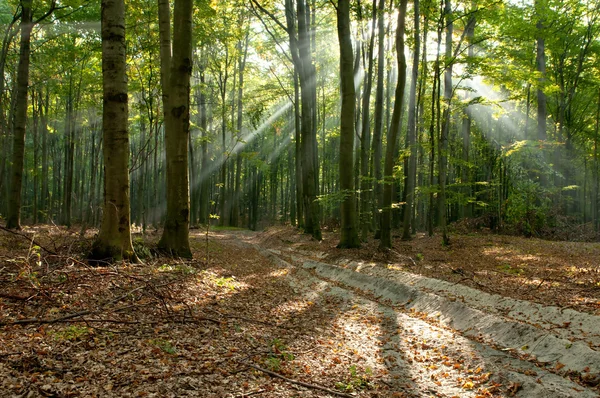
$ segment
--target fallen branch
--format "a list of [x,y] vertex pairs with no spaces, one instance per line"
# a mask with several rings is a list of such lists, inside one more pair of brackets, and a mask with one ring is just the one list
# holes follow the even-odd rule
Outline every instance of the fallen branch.
[[237,395],[236,398],[243,398],[252,396],[261,394],[267,391],[263,389],[255,391],[252,392],[244,393],[240,394],[242,395]]
[[49,324],[61,322],[74,318],[97,313],[109,306],[117,302],[131,294],[143,288],[143,286],[134,289],[125,294],[114,299],[109,302],[96,310],[85,310],[70,314],[65,315],[57,318],[47,319],[32,318],[24,319],[8,322],[0,322],[0,326],[16,325],[39,324]]
[[348,394],[333,390],[317,385],[291,379],[288,378],[282,375],[249,363],[239,361],[239,363],[257,370],[276,378],[279,378],[290,383],[312,389],[323,391],[328,393],[332,395],[349,398],[354,398],[354,396]]
[[52,255],[58,255],[57,253],[51,250],[46,248],[43,246],[38,242],[26,235],[15,231],[13,231],[4,227],[0,226],[0,230],[22,237],[28,240],[30,243],[35,245],[39,247],[48,253]]

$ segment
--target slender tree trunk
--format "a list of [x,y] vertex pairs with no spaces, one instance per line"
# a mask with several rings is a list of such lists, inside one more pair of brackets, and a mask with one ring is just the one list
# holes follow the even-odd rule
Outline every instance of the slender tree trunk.
[[39,104],[36,99],[36,93],[33,89],[31,93],[32,100],[33,132],[33,194],[32,198],[33,206],[32,218],[33,224],[38,224],[38,208],[39,186],[39,135],[40,137],[39,128],[39,112],[40,114]]
[[593,160],[594,158],[593,175],[594,182],[593,189],[593,196],[592,200],[593,212],[593,216],[594,229],[597,234],[600,226],[599,213],[599,205],[598,201],[599,187],[599,181],[600,175],[599,171],[598,150],[598,145],[600,130],[600,88],[598,91],[598,99],[596,113],[596,119],[594,135],[594,139]]
[[[466,201],[464,204],[460,205],[459,216],[460,218],[467,217],[472,218],[471,205],[468,201],[471,196],[471,183],[469,178],[470,174],[469,169],[469,154],[471,130],[471,111],[470,107],[465,107],[462,119],[462,158],[463,164],[461,168],[461,183],[463,187],[462,191]],[[468,47],[467,54],[470,60],[474,58],[474,52],[473,39],[476,20],[475,15],[476,3],[472,2],[472,13],[467,25],[466,39]],[[466,98],[470,100],[471,96],[469,92],[466,93]],[[527,112],[525,130],[527,130],[527,121],[529,112]],[[529,107],[529,97],[526,105]]]
[[20,229],[22,184],[25,146],[25,139],[27,119],[28,88],[30,56],[30,39],[33,26],[32,19],[31,0],[21,0],[21,31],[19,60],[17,72],[17,85],[13,140],[13,144],[12,167],[9,202],[7,221],[7,228]]
[[539,74],[537,92],[537,140],[546,140],[547,99],[544,91],[546,76],[545,47],[545,36],[544,18],[540,15],[546,11],[545,0],[535,0],[534,5],[537,13],[538,13],[536,25],[537,34],[536,41],[536,69]]
[[[338,35],[340,46],[340,79],[341,85],[340,142],[340,153],[339,170],[341,190],[343,197],[341,205],[341,236],[338,248],[355,248],[360,246],[356,222],[355,201],[355,192],[352,168],[353,170],[354,123],[355,102],[356,98],[354,82],[353,63],[353,55],[350,26],[350,0],[339,0],[337,10],[337,19]],[[363,132],[363,141],[365,139]]]
[[42,183],[40,201],[41,218],[43,223],[48,221],[49,211],[48,205],[49,201],[49,188],[48,184],[49,180],[48,151],[49,153],[48,142],[48,126],[49,92],[48,88],[46,88],[46,96],[44,101],[42,92],[39,93],[40,106],[40,119],[42,139]]
[[208,216],[209,210],[209,206],[210,175],[208,170],[209,166],[208,161],[208,127],[207,108],[206,103],[207,101],[205,92],[206,88],[204,64],[204,60],[201,60],[200,64],[200,79],[201,85],[198,96],[199,98],[200,127],[202,140],[201,145],[201,170],[200,179],[199,212],[199,222],[202,224],[208,224],[209,220]]
[[445,0],[444,12],[446,24],[445,55],[445,59],[447,63],[444,78],[444,97],[445,107],[443,113],[443,124],[441,132],[439,146],[440,150],[439,169],[440,194],[438,204],[439,218],[442,231],[442,241],[444,246],[449,245],[449,240],[447,228],[446,190],[447,175],[448,143],[450,130],[451,114],[451,102],[453,90],[452,83],[452,63],[449,61],[452,56],[452,45],[453,23],[452,15],[451,0]]
[[398,80],[395,93],[395,100],[390,127],[388,134],[386,153],[384,168],[384,187],[381,222],[381,235],[380,248],[392,248],[391,233],[392,204],[393,194],[393,174],[395,146],[400,128],[401,115],[404,101],[404,93],[406,82],[406,61],[404,51],[405,46],[404,37],[406,26],[405,20],[406,16],[407,0],[401,0],[396,33],[396,48],[398,67]]
[[409,102],[408,119],[408,124],[407,128],[408,136],[408,145],[410,152],[408,163],[408,168],[407,183],[405,188],[406,196],[406,202],[403,216],[403,230],[402,239],[407,240],[411,239],[411,220],[412,220],[416,180],[417,156],[417,112],[416,105],[417,81],[419,77],[420,47],[420,19],[419,0],[414,0],[414,46],[412,72]]
[[373,197],[373,216],[374,224],[376,229],[375,236],[379,238],[380,230],[380,210],[382,207],[382,187],[381,183],[382,173],[381,167],[382,147],[383,123],[384,84],[385,74],[384,70],[385,58],[385,40],[384,17],[384,0],[379,0],[378,9],[378,50],[377,73],[376,100],[375,101],[374,126],[372,146],[372,178],[374,182]]
[[361,239],[365,242],[371,227],[371,217],[372,213],[370,204],[371,198],[372,181],[369,177],[371,141],[370,120],[370,105],[374,60],[373,56],[374,50],[374,45],[375,31],[377,23],[377,0],[373,0],[373,5],[371,34],[367,54],[367,63],[368,65],[363,89],[362,108],[362,122],[360,170],[361,179],[360,192],[360,209]]
[[104,192],[104,208],[102,224],[89,257],[94,260],[117,261],[122,259],[138,261],[132,245],[130,228],[129,177],[129,139],[127,130],[128,120],[128,105],[126,63],[125,19],[125,5],[123,0],[103,0],[101,14],[103,90],[103,124]]
[[166,125],[165,137],[167,176],[166,186],[167,192],[167,212],[163,234],[158,244],[159,248],[175,256],[191,258],[192,254],[189,245],[189,223],[190,217],[189,196],[188,159],[188,137],[190,133],[190,80],[192,68],[192,22],[193,0],[175,0],[174,14],[173,51],[169,74],[169,93],[167,113],[169,114],[170,123]]
[[[243,100],[244,76],[249,40],[249,32],[247,29],[245,36],[244,43],[240,42],[240,53],[238,62],[239,68],[238,72],[239,76],[237,99],[237,134],[242,137],[243,119]],[[240,226],[240,213],[239,211],[241,207],[240,203],[241,195],[241,174],[242,162],[241,150],[238,148],[236,155],[236,171],[235,176],[232,215],[232,226]]]

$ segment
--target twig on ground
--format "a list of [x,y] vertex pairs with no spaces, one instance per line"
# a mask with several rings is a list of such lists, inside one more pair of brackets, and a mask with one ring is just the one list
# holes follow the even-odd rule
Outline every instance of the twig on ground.
[[290,383],[312,389],[323,391],[328,393],[332,395],[349,398],[354,398],[354,396],[348,394],[333,390],[317,385],[291,379],[286,377],[282,375],[249,363],[240,361],[239,363],[247,366],[276,378],[279,378]]
[[416,268],[417,266],[417,264],[413,258],[409,256],[403,255],[392,249],[390,249],[390,252],[394,253],[397,256],[401,258],[405,258],[410,260]]
[[46,248],[43,246],[37,241],[24,234],[14,231],[11,230],[4,227],[0,226],[0,230],[19,236],[20,236],[26,239],[33,245],[33,244],[39,247],[43,250],[50,254],[55,255],[57,255],[57,253],[51,250]]
[[109,306],[117,302],[131,294],[143,288],[145,286],[141,286],[130,291],[125,294],[114,299],[102,306],[96,310],[85,310],[70,314],[65,315],[57,318],[47,319],[32,318],[19,320],[8,322],[0,322],[0,326],[15,325],[40,324],[50,324],[60,322],[74,318],[97,313]]
[[237,395],[236,398],[243,398],[252,396],[261,394],[267,391],[263,389],[255,391],[252,392],[244,393],[240,394],[242,395]]

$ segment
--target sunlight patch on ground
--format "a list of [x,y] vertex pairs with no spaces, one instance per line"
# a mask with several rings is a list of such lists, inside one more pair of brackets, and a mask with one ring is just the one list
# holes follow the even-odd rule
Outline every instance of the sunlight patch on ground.
[[299,300],[287,301],[272,308],[270,312],[272,315],[276,315],[277,317],[286,316],[290,318],[295,314],[308,311],[314,306],[314,302],[302,299],[297,299]]
[[289,270],[287,269],[279,269],[281,270],[276,270],[268,274],[268,276],[275,277],[280,277],[285,276],[289,274]]

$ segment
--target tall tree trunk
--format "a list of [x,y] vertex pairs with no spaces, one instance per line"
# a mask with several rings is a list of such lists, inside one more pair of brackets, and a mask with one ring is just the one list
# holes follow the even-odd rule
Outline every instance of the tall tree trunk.
[[375,100],[374,127],[372,145],[372,178],[374,182],[373,197],[373,218],[376,231],[375,236],[379,238],[380,224],[380,210],[382,206],[382,187],[381,183],[382,173],[381,168],[382,146],[383,124],[384,83],[385,75],[384,69],[385,59],[385,40],[384,17],[384,0],[379,0],[378,9],[378,50],[377,73],[376,100]]
[[40,119],[42,139],[42,183],[40,201],[41,218],[43,222],[47,222],[49,214],[48,200],[49,198],[49,188],[48,183],[50,177],[48,172],[49,168],[48,161],[49,150],[48,137],[48,126],[49,92],[48,88],[46,88],[45,101],[43,98],[43,93],[39,92],[40,110]]
[[[339,0],[337,10],[337,26],[340,49],[341,114],[340,119],[340,153],[339,170],[341,191],[343,198],[341,205],[341,236],[338,248],[352,248],[361,247],[357,229],[355,211],[355,192],[353,176],[353,157],[354,135],[355,92],[353,66],[353,53],[350,26],[350,0]],[[366,140],[363,132],[363,140]]]
[[360,194],[360,210],[361,238],[364,242],[367,238],[368,233],[371,228],[371,214],[370,203],[372,183],[369,177],[371,141],[370,120],[370,105],[374,59],[373,58],[375,33],[377,21],[377,1],[373,0],[372,22],[371,33],[367,54],[367,70],[363,89],[362,108],[362,123],[361,146],[361,168],[360,173],[361,177]]
[[188,137],[190,133],[190,79],[192,68],[192,22],[193,0],[175,0],[174,12],[173,53],[170,64],[169,79],[169,93],[167,111],[170,121],[165,132],[166,166],[167,211],[164,230],[157,247],[175,256],[191,258],[192,254],[189,245],[189,221],[190,217],[189,198],[188,157]]
[[444,97],[445,107],[443,113],[443,124],[440,137],[439,148],[439,175],[440,189],[438,206],[440,225],[442,232],[442,239],[443,245],[447,246],[449,242],[447,227],[446,193],[448,150],[448,143],[450,130],[451,112],[451,102],[453,90],[452,83],[452,62],[450,61],[452,57],[452,44],[453,26],[451,0],[445,0],[444,14],[446,23],[445,56],[446,68],[444,76]]
[[296,215],[298,228],[304,228],[304,209],[303,200],[302,167],[302,153],[301,138],[300,115],[300,94],[299,79],[297,71],[295,71],[294,76],[294,119],[295,151],[295,180],[296,189],[295,193],[296,197]]
[[[243,118],[243,100],[244,76],[249,40],[249,32],[247,29],[244,41],[239,43],[239,47],[240,53],[238,62],[239,68],[238,72],[239,76],[237,99],[237,134],[242,138]],[[242,162],[241,149],[238,149],[236,155],[236,169],[234,185],[234,189],[232,215],[232,226],[240,226],[240,216],[241,180],[241,174]]]
[[[471,191],[469,165],[469,155],[471,128],[471,111],[470,107],[465,107],[462,119],[462,160],[463,164],[461,168],[461,182],[463,194],[467,202],[460,206],[459,213],[459,218],[468,217],[472,217],[472,206],[468,201],[471,196]],[[475,15],[476,4],[473,0],[472,5],[472,13],[466,27],[466,39],[468,47],[467,53],[469,60],[473,59],[474,53],[473,39],[476,20]],[[466,99],[472,98],[467,90]],[[526,125],[525,130],[527,130],[527,121],[529,112],[527,112],[526,119]],[[526,105],[529,107],[529,97]]]
[[381,235],[380,248],[392,248],[391,233],[392,203],[393,189],[393,174],[395,146],[400,128],[401,115],[404,101],[404,93],[406,82],[406,61],[404,51],[405,44],[404,37],[406,26],[406,16],[407,0],[401,0],[396,33],[396,53],[398,65],[398,80],[395,93],[395,100],[390,127],[388,135],[384,168],[384,187],[382,207],[381,226]]
[[403,215],[403,230],[402,239],[407,240],[411,239],[411,222],[413,213],[412,209],[414,202],[416,178],[417,158],[417,125],[416,120],[417,112],[416,105],[417,80],[419,76],[420,48],[420,21],[419,0],[414,0],[414,42],[413,60],[409,103],[407,133],[408,133],[408,145],[410,152],[408,163],[408,168],[407,183],[405,187],[406,197],[406,202]]
[[125,5],[123,0],[102,0],[101,24],[102,42],[103,102],[103,136],[104,182],[104,207],[102,224],[89,257],[94,260],[117,261],[122,259],[138,261],[132,245],[130,228],[129,177],[129,140],[127,128],[128,122],[128,105],[126,63],[125,19]]
[[20,27],[21,31],[19,59],[17,74],[17,85],[13,140],[13,144],[12,167],[9,202],[7,221],[7,228],[20,229],[22,183],[23,173],[27,116],[28,90],[30,55],[30,39],[33,26],[32,19],[31,0],[21,0],[21,22]]
[[199,222],[202,224],[208,224],[209,220],[208,216],[209,212],[209,202],[210,178],[208,160],[208,130],[207,103],[205,91],[206,89],[204,60],[200,60],[200,81],[201,85],[198,96],[199,111],[200,117],[200,127],[202,140],[201,145],[201,170],[200,179],[199,212]]
[[316,135],[316,74],[310,44],[309,20],[310,14],[307,10],[305,0],[297,0],[298,37],[299,78],[301,90],[301,143],[303,160],[302,165],[304,213],[304,229],[306,233],[311,234],[316,240],[321,240],[320,217],[320,206],[317,199],[318,191],[318,161]]
[[546,5],[544,0],[534,0],[534,6],[537,14],[536,31],[537,29],[536,42],[536,69],[539,74],[537,92],[537,98],[538,102],[537,107],[537,140],[546,140],[547,99],[544,91],[546,76],[545,47],[545,34],[544,19],[541,15],[546,12]]

